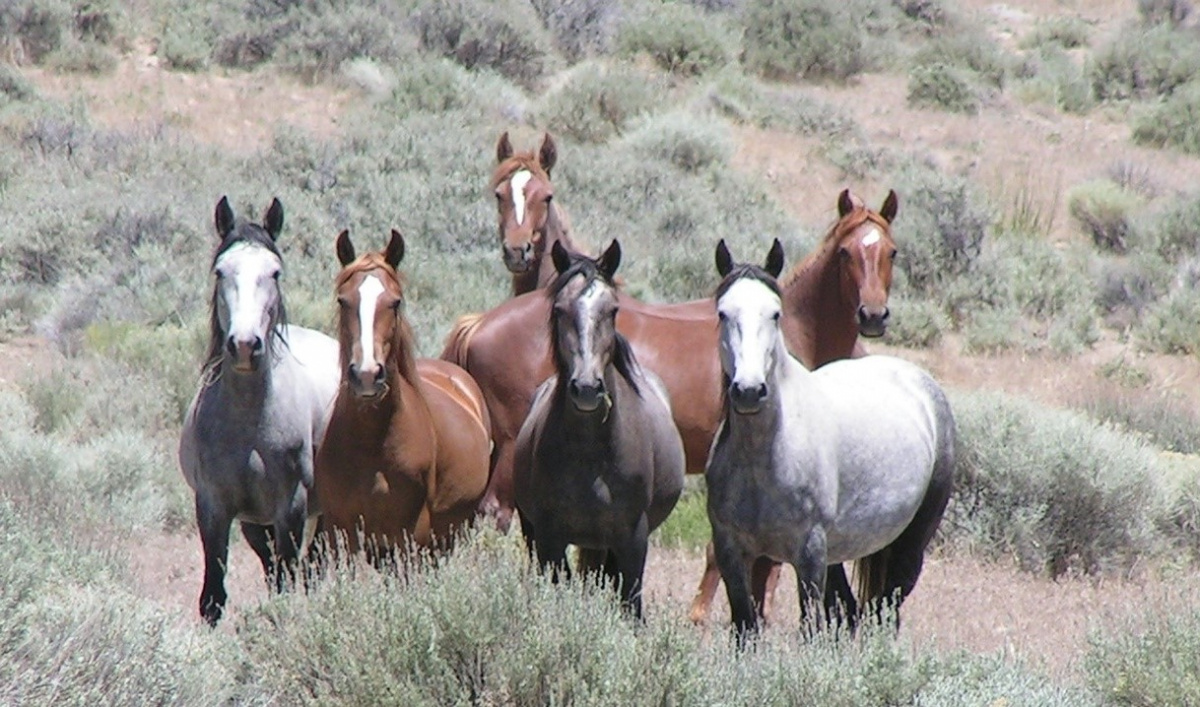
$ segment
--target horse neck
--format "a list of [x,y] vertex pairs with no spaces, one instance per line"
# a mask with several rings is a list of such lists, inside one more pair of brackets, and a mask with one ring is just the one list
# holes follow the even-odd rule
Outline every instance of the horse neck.
[[817,383],[811,372],[790,354],[781,336],[777,341],[776,362],[768,381],[768,386],[773,391],[760,411],[752,415],[740,415],[727,408],[725,418],[729,434],[742,439],[748,444],[760,446],[765,450],[770,448],[769,441],[782,426],[784,414],[784,400],[791,407],[806,404]]
[[782,298],[785,312],[783,331],[788,349],[810,370],[834,360],[850,357],[856,343],[858,334],[854,304],[843,298],[840,279],[840,266],[835,239],[830,239],[796,268],[795,274],[782,288]]
[[554,242],[561,242],[568,251],[574,252],[578,249],[570,237],[569,231],[555,203],[551,202],[548,208],[547,219],[542,231],[541,244],[541,251],[537,267],[512,275],[512,296],[516,296],[548,286],[554,279],[557,274],[551,255]]

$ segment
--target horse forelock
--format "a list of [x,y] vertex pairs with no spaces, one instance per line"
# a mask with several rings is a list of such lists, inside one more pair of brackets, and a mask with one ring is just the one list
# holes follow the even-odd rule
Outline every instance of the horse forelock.
[[782,297],[780,282],[759,266],[747,263],[735,265],[731,271],[724,277],[714,292],[714,299],[720,300],[736,282],[745,279],[749,279],[760,282],[777,296]]
[[[220,243],[212,258],[210,272],[214,271],[224,255],[237,245],[264,249],[282,261],[282,255],[276,243],[262,226],[252,223],[239,223]],[[225,333],[221,325],[218,314],[220,291],[219,282],[214,279],[210,299],[209,340],[201,370],[207,373],[214,372],[225,356]],[[284,333],[288,320],[282,288],[277,288],[276,307],[272,310],[266,345],[273,356],[278,356],[288,344]]]
[[524,151],[513,155],[498,164],[493,173],[490,183],[490,188],[494,190],[516,173],[522,170],[530,171],[533,177],[548,183],[550,181],[549,176],[541,166],[536,155],[533,151]]

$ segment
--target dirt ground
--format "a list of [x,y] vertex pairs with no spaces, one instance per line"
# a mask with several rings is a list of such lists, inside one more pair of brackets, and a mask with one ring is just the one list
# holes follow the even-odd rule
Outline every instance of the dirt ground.
[[[1064,192],[1070,185],[1101,176],[1119,161],[1146,168],[1164,187],[1195,184],[1200,175],[1200,159],[1132,146],[1125,117],[1101,110],[1087,116],[1069,116],[999,97],[980,116],[960,116],[908,108],[903,76],[867,76],[848,85],[815,87],[814,94],[854,115],[873,145],[923,152],[947,170],[974,178],[1002,209],[1026,191],[1053,219],[1052,238],[1062,241],[1081,238],[1067,215]],[[962,558],[932,557],[904,612],[904,632],[916,645],[1004,654],[1024,659],[1054,675],[1077,678],[1089,628],[1116,624],[1145,607],[1200,606],[1200,576],[1187,575],[1171,583],[1152,577],[1138,581],[1067,578],[1055,582],[1033,578],[1008,565],[989,565]],[[59,76],[31,70],[32,79],[50,96],[82,96],[97,123],[122,127],[164,123],[231,150],[247,151],[266,145],[282,120],[322,138],[337,134],[340,117],[356,97],[351,91],[307,86],[264,73],[199,75],[164,71],[147,47],[139,47],[111,77]],[[952,338],[930,351],[909,351],[871,342],[870,350],[897,354],[926,366],[948,387],[1000,389],[1064,406],[1097,381],[1096,368],[1125,356],[1150,372],[1153,387],[1200,402],[1200,362],[1193,358],[1147,356],[1113,340],[1070,360],[1018,354],[970,358]],[[850,185],[871,204],[881,200],[889,185],[848,181],[818,156],[821,146],[809,139],[739,128],[736,167],[764,176],[785,208],[807,224],[832,222],[835,194]],[[127,552],[141,592],[188,622],[195,622],[202,567],[198,536],[189,533],[137,538]],[[1016,0],[1006,3],[966,0],[959,9],[984,17],[995,36],[1010,44],[1048,15],[1072,15],[1086,19],[1099,39],[1133,16],[1136,4],[1128,0]],[[647,612],[685,615],[703,564],[701,555],[655,549],[647,573]],[[266,596],[257,559],[239,537],[231,552],[230,617]],[[0,380],[25,374],[43,360],[36,341],[8,342],[0,354]],[[788,574],[778,600],[781,627],[795,625],[795,590]],[[707,630],[722,630],[729,611],[720,596]]]

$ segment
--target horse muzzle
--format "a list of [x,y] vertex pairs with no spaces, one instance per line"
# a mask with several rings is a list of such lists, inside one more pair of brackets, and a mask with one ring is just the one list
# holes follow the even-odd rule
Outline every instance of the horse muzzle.
[[527,241],[524,245],[518,246],[508,246],[506,244],[503,248],[503,258],[505,265],[510,272],[514,274],[521,274],[527,272],[534,266],[532,241]]
[[743,387],[737,384],[730,385],[728,396],[731,408],[735,412],[742,415],[750,415],[760,412],[767,397],[767,387],[764,382],[756,386]]
[[240,373],[253,373],[259,369],[264,349],[264,344],[261,337],[255,336],[251,339],[236,339],[231,336],[226,340],[226,350],[232,361],[233,370]]
[[860,335],[869,338],[877,338],[883,336],[886,332],[890,315],[889,307],[874,307],[860,306],[857,315]]
[[387,389],[385,371],[382,365],[377,364],[372,368],[364,370],[357,365],[352,363],[348,368],[347,375],[349,386],[356,397],[369,400],[378,398],[383,396]]
[[572,379],[568,386],[568,395],[576,410],[583,413],[594,413],[603,407],[606,415],[608,409],[611,405],[611,401],[605,389],[602,381],[596,384],[580,384]]

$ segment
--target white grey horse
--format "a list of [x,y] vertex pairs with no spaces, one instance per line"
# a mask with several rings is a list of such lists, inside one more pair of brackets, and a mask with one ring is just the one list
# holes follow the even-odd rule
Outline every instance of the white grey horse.
[[213,626],[221,617],[227,597],[224,582],[231,523],[239,519],[244,535],[260,559],[268,580],[280,591],[294,575],[307,521],[319,511],[312,493],[314,451],[322,440],[340,379],[338,342],[314,330],[288,325],[279,284],[282,262],[276,243],[283,221],[283,207],[276,198],[267,210],[262,225],[236,220],[225,197],[216,206],[215,223],[220,242],[211,265],[214,281],[210,317],[210,339],[199,390],[190,405],[181,433],[179,456],[182,472],[195,494],[196,515],[205,557],[205,576],[198,607],[203,618]]
[[[796,570],[804,629],[820,628],[808,611],[824,603],[827,621],[839,620],[845,610],[853,628],[861,605],[870,606],[879,619],[885,605],[896,610],[915,586],[923,564],[924,553],[939,524],[952,489],[956,425],[944,393],[928,373],[901,359],[881,355],[834,362],[810,372],[789,354],[780,332],[781,303],[776,279],[783,266],[782,248],[776,239],[765,268],[734,263],[722,240],[715,256],[723,280],[716,293],[721,361],[726,384],[726,411],[707,464],[708,506],[718,564],[727,588],[733,621],[740,637],[756,629],[757,615],[750,587],[750,566],[760,555],[792,565]],[[825,591],[827,565],[858,560],[858,601],[846,592],[850,606],[841,607]]]

